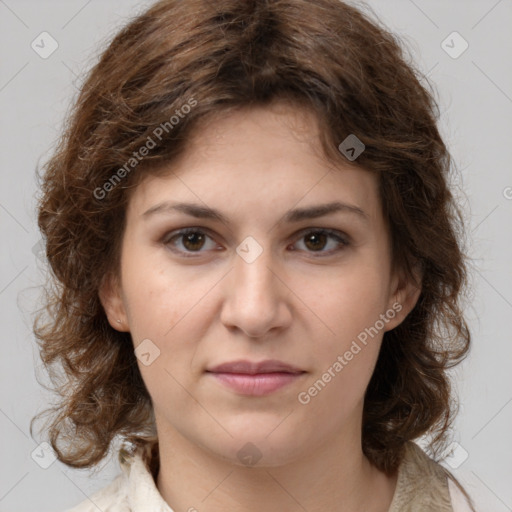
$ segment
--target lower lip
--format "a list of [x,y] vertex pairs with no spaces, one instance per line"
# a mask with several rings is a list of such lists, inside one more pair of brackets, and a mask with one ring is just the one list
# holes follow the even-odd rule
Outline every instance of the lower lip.
[[304,373],[287,373],[281,372],[249,375],[251,374],[221,373],[208,372],[223,384],[237,392],[244,395],[259,396],[263,396],[274,392],[295,381],[301,377]]

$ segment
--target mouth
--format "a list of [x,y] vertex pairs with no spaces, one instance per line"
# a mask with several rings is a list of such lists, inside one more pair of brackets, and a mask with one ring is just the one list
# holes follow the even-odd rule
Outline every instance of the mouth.
[[240,360],[218,365],[210,369],[206,370],[206,373],[231,390],[239,394],[249,396],[262,396],[270,394],[296,381],[308,372],[286,363],[275,360],[267,360],[260,363]]

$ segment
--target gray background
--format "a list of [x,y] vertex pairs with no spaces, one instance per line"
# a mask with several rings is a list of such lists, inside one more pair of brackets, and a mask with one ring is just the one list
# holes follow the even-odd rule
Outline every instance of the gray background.
[[[471,355],[453,374],[462,404],[453,435],[455,451],[447,463],[473,496],[482,511],[512,511],[512,392],[510,366],[512,359],[511,327],[512,307],[512,171],[512,87],[511,54],[512,0],[417,0],[369,1],[384,23],[407,40],[417,65],[437,86],[442,115],[441,127],[461,174],[454,185],[466,215],[471,242],[473,296],[466,309],[474,337]],[[65,113],[79,83],[79,76],[94,63],[100,49],[123,23],[151,2],[135,0],[52,0],[0,0],[0,113],[1,132],[0,199],[1,258],[0,277],[0,309],[2,332],[0,418],[0,511],[61,511],[85,499],[87,495],[109,482],[119,470],[111,460],[90,478],[89,472],[73,470],[57,461],[50,465],[51,453],[38,446],[44,440],[31,438],[28,428],[31,417],[46,406],[51,398],[37,382],[35,371],[45,383],[31,329],[32,317],[45,267],[37,256],[40,237],[35,221],[34,196],[36,190],[35,167],[49,156],[60,130]],[[48,32],[60,45],[53,54],[44,60],[30,46],[43,30]],[[455,30],[469,43],[469,48],[456,59],[447,54],[441,43]],[[450,38],[446,42],[457,54],[462,48],[462,40]]]

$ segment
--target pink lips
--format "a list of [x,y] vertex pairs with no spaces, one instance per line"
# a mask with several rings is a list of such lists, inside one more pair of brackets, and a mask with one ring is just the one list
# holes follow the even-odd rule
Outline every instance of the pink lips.
[[237,392],[244,395],[261,396],[269,394],[293,382],[301,377],[305,372],[295,367],[280,361],[274,360],[263,361],[259,363],[241,360],[220,364],[206,371],[223,384]]

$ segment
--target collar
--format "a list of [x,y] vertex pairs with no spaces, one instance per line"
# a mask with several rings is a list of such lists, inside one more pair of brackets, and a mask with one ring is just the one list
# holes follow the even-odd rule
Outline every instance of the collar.
[[[389,512],[403,512],[417,510],[417,505],[435,503],[439,512],[452,511],[446,474],[446,470],[427,456],[419,446],[412,442],[408,442],[405,446],[405,455],[399,468],[397,485]],[[130,512],[173,512],[169,505],[165,502],[158,489],[155,482],[158,471],[159,460],[158,451],[158,441],[151,442],[137,448],[131,452],[121,449],[119,453],[119,460],[123,475],[123,485],[126,490],[126,495]]]
[[130,512],[147,512],[149,509],[152,512],[174,512],[165,501],[158,490],[155,480],[158,469],[154,464],[155,459],[154,455],[158,450],[157,442],[145,447],[139,447],[131,454],[124,450],[119,451],[119,460],[123,475],[123,486],[125,486],[128,504]]

